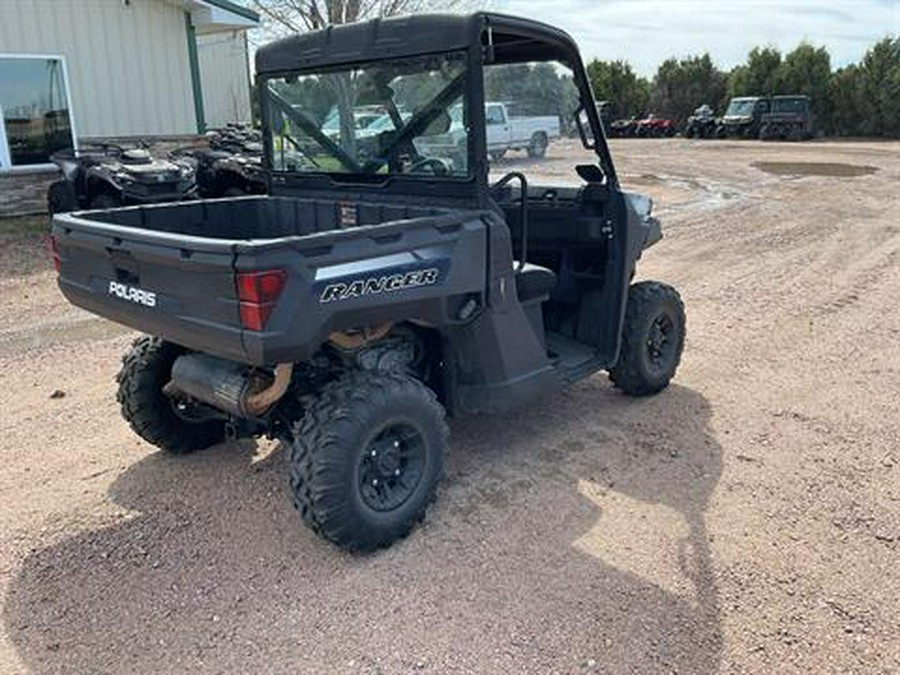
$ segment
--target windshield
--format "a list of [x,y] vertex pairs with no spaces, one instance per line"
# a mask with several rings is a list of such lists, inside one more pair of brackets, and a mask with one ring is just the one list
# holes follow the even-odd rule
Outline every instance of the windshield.
[[754,99],[744,99],[742,100],[732,100],[726,112],[726,116],[751,115],[754,109],[754,106],[756,102]]
[[381,62],[339,70],[291,75],[268,79],[265,86],[270,126],[270,154],[274,171],[336,173],[367,175],[408,174],[448,177],[468,177],[468,125],[463,121],[466,61],[462,53]]
[[807,109],[807,99],[803,98],[789,98],[785,99],[779,98],[773,99],[772,111],[776,113],[804,113]]

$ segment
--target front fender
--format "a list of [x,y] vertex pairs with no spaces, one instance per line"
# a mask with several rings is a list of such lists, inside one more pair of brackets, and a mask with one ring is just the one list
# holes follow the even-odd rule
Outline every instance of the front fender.
[[633,259],[639,258],[641,251],[653,245],[662,239],[662,234],[660,221],[652,216],[653,202],[649,196],[637,193],[625,193],[629,224],[635,226],[636,236],[633,237],[633,250],[631,251]]

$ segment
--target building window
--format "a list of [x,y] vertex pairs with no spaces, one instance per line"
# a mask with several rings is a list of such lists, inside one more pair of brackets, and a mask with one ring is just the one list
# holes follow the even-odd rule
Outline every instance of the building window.
[[64,61],[60,56],[16,55],[0,55],[0,158],[0,172],[11,167],[42,165],[48,164],[53,153],[63,149],[75,147],[75,137],[70,109],[69,90]]

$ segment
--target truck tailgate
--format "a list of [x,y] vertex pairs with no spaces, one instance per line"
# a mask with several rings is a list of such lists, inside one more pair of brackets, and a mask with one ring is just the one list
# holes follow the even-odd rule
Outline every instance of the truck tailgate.
[[74,304],[113,321],[152,335],[157,335],[193,349],[202,350],[239,360],[244,357],[241,327],[233,273],[234,255],[231,244],[211,239],[116,227],[102,222],[67,215],[54,217],[52,235],[60,263],[59,286],[64,295]]

